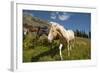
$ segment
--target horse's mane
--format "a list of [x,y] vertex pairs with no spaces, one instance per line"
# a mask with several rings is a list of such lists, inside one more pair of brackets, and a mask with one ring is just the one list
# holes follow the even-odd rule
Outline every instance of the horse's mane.
[[71,38],[69,37],[73,37],[73,33],[74,34],[72,30],[66,30],[63,26],[58,23],[54,22],[50,22],[52,25],[53,27],[53,24],[62,37],[70,40]]
[[51,24],[55,26],[60,33],[64,35],[65,32],[66,34],[66,29],[61,25],[58,23],[54,22],[50,22]]
[[55,25],[60,25],[58,23],[54,22],[50,22],[50,24]]

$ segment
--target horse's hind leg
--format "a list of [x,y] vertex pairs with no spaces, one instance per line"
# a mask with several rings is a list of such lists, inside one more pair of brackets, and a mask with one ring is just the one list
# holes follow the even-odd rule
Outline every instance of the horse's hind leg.
[[67,46],[68,50],[68,56],[70,56],[70,46],[69,41]]
[[60,44],[59,48],[59,52],[61,60],[63,60],[62,54],[61,49],[62,51],[62,46],[64,45]]
[[70,40],[69,47],[70,53],[73,47],[73,42],[71,41]]

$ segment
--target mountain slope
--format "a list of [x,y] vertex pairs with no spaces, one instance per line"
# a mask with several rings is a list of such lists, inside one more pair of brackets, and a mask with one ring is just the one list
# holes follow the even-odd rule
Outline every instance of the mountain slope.
[[46,27],[44,26],[48,27],[49,26],[49,22],[36,17],[34,17],[30,15],[23,14],[23,25],[25,28],[25,24],[28,25],[30,25],[34,27],[38,26],[42,27]]

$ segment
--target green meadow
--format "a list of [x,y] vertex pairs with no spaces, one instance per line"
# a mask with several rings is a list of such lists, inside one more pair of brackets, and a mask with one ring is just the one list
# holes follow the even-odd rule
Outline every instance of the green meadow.
[[[41,35],[43,36],[38,37],[34,34],[28,34],[24,36],[23,37],[23,54],[22,52],[23,56],[23,62],[27,63],[28,62],[41,62],[45,61],[43,62],[50,61],[62,61],[60,60],[59,51],[59,44],[60,44],[59,40],[55,40],[51,43],[48,42],[47,37],[46,35]],[[66,61],[71,60],[84,60],[91,59],[91,40],[88,38],[76,37],[75,39],[74,46],[72,48],[70,56],[68,56],[68,52],[67,47],[63,47],[62,52],[63,59]]]

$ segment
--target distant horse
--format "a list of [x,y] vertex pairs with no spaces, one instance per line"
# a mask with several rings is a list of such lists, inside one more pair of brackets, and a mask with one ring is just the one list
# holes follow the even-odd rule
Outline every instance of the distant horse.
[[25,35],[29,33],[30,32],[38,32],[38,28],[33,27],[32,25],[24,24],[23,30],[24,34]]
[[24,28],[23,29],[24,35],[28,34],[30,31],[31,33],[34,32],[38,35],[36,36],[40,36],[39,37],[43,35],[43,34],[48,35],[48,28],[46,26],[42,27],[38,26],[34,26],[26,24],[24,24]]
[[62,26],[59,24],[55,22],[50,22],[51,24],[50,30],[48,35],[48,39],[50,43],[51,42],[57,38],[60,40],[59,52],[61,60],[63,60],[62,54],[61,49],[62,51],[62,47],[67,45],[68,51],[68,56],[70,56],[71,47],[71,43],[70,45],[71,41],[75,39],[74,32],[71,30],[67,30]]

